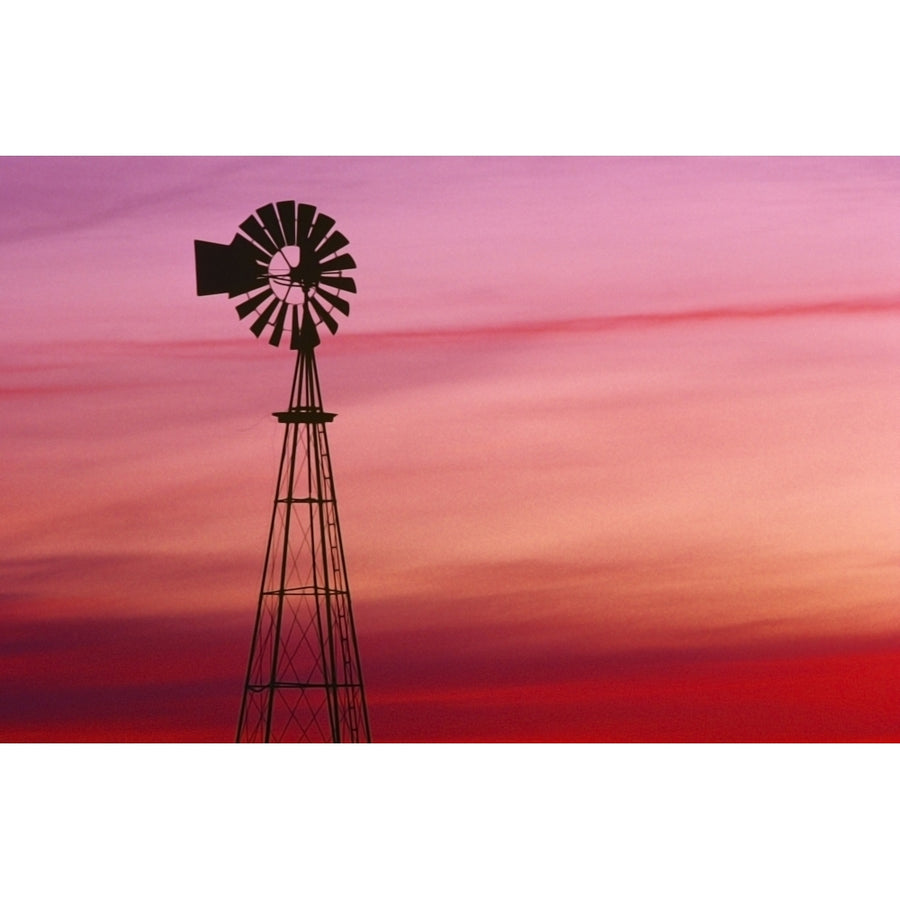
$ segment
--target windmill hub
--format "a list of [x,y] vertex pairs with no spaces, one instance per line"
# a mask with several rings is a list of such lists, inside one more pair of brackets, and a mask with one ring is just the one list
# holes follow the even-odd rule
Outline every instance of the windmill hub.
[[300,286],[305,291],[314,289],[318,283],[320,271],[316,264],[305,264],[303,260],[299,265],[291,268],[289,275],[290,280],[293,285]]
[[299,246],[288,246],[281,249],[270,261],[268,267],[269,284],[274,293],[281,299],[290,304],[298,305],[304,302],[309,293],[317,288],[322,271],[313,253],[304,253]]

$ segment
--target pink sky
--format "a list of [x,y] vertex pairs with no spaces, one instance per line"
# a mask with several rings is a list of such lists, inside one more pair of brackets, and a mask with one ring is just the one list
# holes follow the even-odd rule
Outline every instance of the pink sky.
[[372,728],[375,740],[898,740],[900,644],[897,451],[900,326],[900,161],[895,159],[281,158],[19,159],[0,159],[3,459],[0,736],[10,740],[231,740],[237,714],[280,445],[272,416],[290,392],[291,354],[256,341],[225,298],[194,295],[193,239],[228,243],[242,220],[264,203],[290,198],[315,205],[336,219],[358,264],[358,294],[336,337],[325,336],[318,357],[326,406],[339,414],[329,432]]

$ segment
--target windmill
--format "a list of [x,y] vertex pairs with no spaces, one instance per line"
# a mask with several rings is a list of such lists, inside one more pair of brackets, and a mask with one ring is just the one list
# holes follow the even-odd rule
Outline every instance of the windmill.
[[326,430],[336,414],[324,411],[314,353],[321,325],[334,335],[339,325],[333,314],[349,315],[349,304],[341,293],[356,293],[355,281],[343,273],[357,266],[346,251],[347,237],[333,228],[336,221],[307,204],[285,201],[263,206],[241,223],[238,232],[228,245],[195,240],[197,295],[222,294],[241,299],[235,307],[240,319],[252,318],[250,330],[276,347],[285,341],[297,354],[288,409],[273,414],[285,428],[260,590],[236,738],[238,742],[327,741],[367,742],[371,740]]

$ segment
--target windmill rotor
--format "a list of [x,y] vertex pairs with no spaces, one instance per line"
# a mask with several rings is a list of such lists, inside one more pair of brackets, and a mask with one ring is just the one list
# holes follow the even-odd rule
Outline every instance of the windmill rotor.
[[252,318],[250,329],[258,339],[268,331],[268,342],[276,347],[287,337],[293,350],[309,349],[319,344],[318,327],[322,324],[333,335],[340,324],[333,314],[349,315],[349,303],[342,293],[356,293],[355,281],[344,273],[357,267],[353,257],[345,251],[349,241],[340,231],[334,230],[335,220],[309,205],[287,200],[262,206],[240,224],[238,232],[229,245],[195,240],[195,257],[198,295],[225,293],[231,298],[246,295],[235,307],[240,319]]

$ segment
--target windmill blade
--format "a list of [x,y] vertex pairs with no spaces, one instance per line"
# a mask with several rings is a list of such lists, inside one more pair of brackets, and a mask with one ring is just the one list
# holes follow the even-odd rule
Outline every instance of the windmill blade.
[[263,266],[267,264],[269,257],[268,253],[258,247],[244,236],[238,233],[232,240],[231,245],[236,251],[248,256],[252,256],[257,262]]
[[273,326],[273,332],[268,342],[273,346],[278,346],[281,340],[285,324],[285,320],[288,310],[288,304],[283,302],[279,310]]
[[298,204],[297,209],[297,225],[295,237],[295,244],[300,245],[307,240],[309,233],[316,210],[313,206],[306,204]]
[[296,205],[295,201],[280,201],[276,205],[285,241],[285,245],[294,245],[296,237]]
[[273,242],[257,219],[250,215],[239,227],[260,246],[272,254],[276,253],[278,248]]
[[321,272],[340,271],[356,268],[356,262],[350,254],[342,254],[320,264],[319,268]]
[[338,310],[345,315],[349,315],[350,306],[347,300],[319,286],[316,289],[317,293]]
[[266,230],[276,247],[280,249],[285,246],[285,239],[281,227],[277,213],[273,204],[269,204],[256,210],[257,215],[263,223]]
[[331,334],[335,334],[338,328],[338,323],[322,305],[318,301],[314,296],[309,296],[309,302],[314,308],[321,321],[326,325]]
[[330,235],[316,252],[317,259],[322,260],[346,246],[349,242],[347,238],[339,231],[335,231]]
[[315,249],[322,242],[326,235],[335,224],[335,220],[321,212],[317,217],[309,236],[309,243]]
[[257,294],[251,296],[241,303],[237,305],[236,310],[242,320],[252,312],[258,309],[259,306],[268,299],[273,296],[272,290],[268,287]]
[[292,304],[291,309],[292,313],[291,336],[291,341],[290,346],[292,350],[298,350],[302,349],[301,338],[301,330],[298,312],[298,307]]
[[251,331],[259,338],[264,328],[268,323],[275,310],[283,301],[276,296],[272,301],[263,311],[258,318],[250,327]]
[[322,275],[319,280],[323,283],[340,290],[344,290],[351,293],[356,293],[356,286],[354,280],[350,278],[334,276]]

